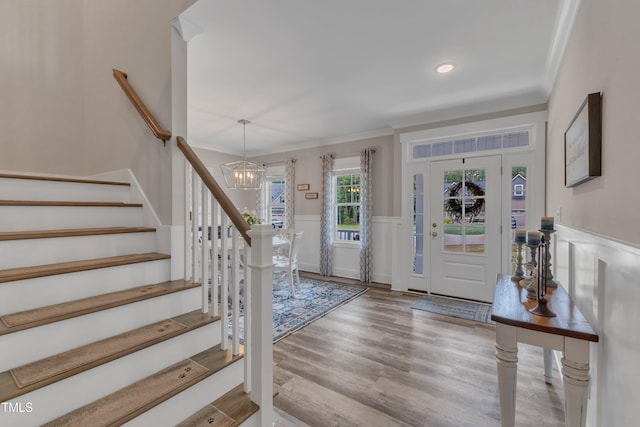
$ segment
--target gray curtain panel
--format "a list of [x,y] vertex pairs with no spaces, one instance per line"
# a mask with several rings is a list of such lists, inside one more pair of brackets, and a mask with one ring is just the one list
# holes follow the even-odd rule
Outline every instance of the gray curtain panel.
[[295,201],[295,159],[290,159],[285,162],[285,223],[284,227],[287,228],[294,229]]
[[361,149],[360,160],[360,251],[360,282],[371,282],[373,273],[372,237],[372,215],[373,183],[372,176],[373,156],[375,149],[371,148]]
[[320,237],[320,262],[319,269],[322,276],[332,276],[333,254],[333,239],[334,235],[333,224],[333,217],[334,213],[332,197],[333,197],[333,166],[334,154],[321,155],[322,167],[321,212]]

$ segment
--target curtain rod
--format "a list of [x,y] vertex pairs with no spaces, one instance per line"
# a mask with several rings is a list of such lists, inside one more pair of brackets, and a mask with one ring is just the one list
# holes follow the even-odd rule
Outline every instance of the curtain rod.
[[290,159],[281,161],[266,163],[259,163],[262,164],[264,166],[272,166],[276,165],[285,164],[287,161],[292,160],[294,163],[298,160],[294,158]]
[[[360,151],[352,151],[354,152],[336,153],[338,154],[334,153],[333,152],[334,158],[348,157],[358,155],[360,155]],[[374,154],[376,152],[378,147],[370,147],[370,148]],[[322,158],[322,155],[320,155],[319,158]]]

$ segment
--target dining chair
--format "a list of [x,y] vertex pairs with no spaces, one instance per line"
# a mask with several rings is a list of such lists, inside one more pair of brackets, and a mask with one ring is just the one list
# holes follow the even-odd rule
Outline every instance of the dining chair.
[[273,256],[274,270],[273,268],[274,274],[283,273],[289,276],[289,280],[291,292],[291,296],[295,299],[295,279],[300,287],[300,280],[298,268],[298,264],[297,251],[303,232],[296,232],[293,230],[287,230],[284,234],[289,241],[288,253],[285,255],[281,255],[277,254]]

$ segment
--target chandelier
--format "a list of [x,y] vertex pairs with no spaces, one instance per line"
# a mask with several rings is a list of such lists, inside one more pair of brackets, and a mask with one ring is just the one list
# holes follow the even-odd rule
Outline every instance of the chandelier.
[[221,167],[227,186],[232,189],[255,190],[259,190],[264,179],[265,172],[265,168],[255,163],[246,160],[246,125],[252,122],[242,119],[237,121],[243,125],[243,160],[225,163],[221,165]]

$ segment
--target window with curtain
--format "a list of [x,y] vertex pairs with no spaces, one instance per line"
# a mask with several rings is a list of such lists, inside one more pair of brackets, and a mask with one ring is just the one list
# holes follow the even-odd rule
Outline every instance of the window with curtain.
[[285,169],[283,165],[267,166],[266,178],[261,190],[261,202],[260,215],[264,222],[271,225],[276,229],[283,228],[286,223],[287,216],[286,207],[286,186]]
[[334,190],[333,199],[334,219],[335,241],[360,241],[360,214],[361,210],[360,203],[360,180],[359,157],[343,158],[335,159],[334,168]]

